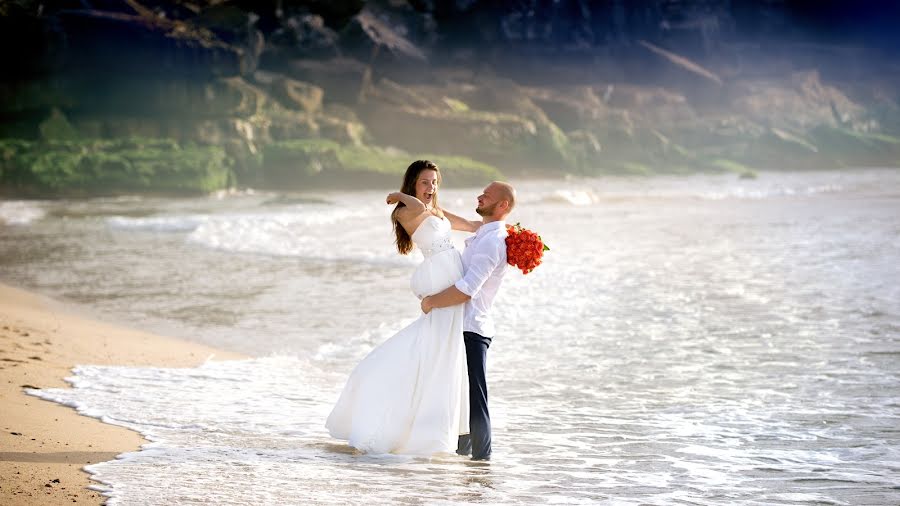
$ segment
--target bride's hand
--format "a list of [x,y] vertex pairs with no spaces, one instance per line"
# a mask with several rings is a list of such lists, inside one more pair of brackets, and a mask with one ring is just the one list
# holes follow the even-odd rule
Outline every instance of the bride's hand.
[[433,308],[431,304],[430,298],[431,297],[427,296],[421,300],[420,306],[423,312],[423,313],[428,314]]
[[393,192],[387,195],[386,202],[389,205],[395,204],[401,200],[401,192]]

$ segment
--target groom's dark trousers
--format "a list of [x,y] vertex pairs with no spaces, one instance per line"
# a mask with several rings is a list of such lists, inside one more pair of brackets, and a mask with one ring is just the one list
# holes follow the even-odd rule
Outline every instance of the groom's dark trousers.
[[492,339],[473,332],[464,332],[469,384],[470,414],[469,422],[471,434],[459,436],[457,453],[461,455],[467,455],[471,453],[473,460],[489,460],[491,455],[491,428],[488,407],[488,394],[486,380],[486,354]]

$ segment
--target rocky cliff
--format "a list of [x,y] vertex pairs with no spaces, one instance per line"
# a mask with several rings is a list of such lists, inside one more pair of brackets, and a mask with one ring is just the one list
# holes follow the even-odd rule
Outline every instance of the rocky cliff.
[[290,1],[67,1],[50,3],[0,0],[0,50],[4,67],[0,88],[0,189],[9,195],[88,194],[139,191],[187,193],[239,186],[301,189],[330,183],[349,174],[362,183],[395,186],[399,174],[412,159],[429,156],[447,170],[447,183],[474,184],[499,176],[574,174],[733,171],[751,176],[753,169],[793,169],[900,165],[900,68],[894,56],[899,46],[892,27],[900,9],[864,1],[851,8],[828,0],[813,9],[802,2],[733,0],[729,2],[659,0],[642,2],[572,0],[508,2],[470,0]]

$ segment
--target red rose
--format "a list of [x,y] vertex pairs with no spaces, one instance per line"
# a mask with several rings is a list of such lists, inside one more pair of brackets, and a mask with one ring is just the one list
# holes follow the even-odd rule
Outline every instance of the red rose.
[[519,268],[524,274],[528,274],[541,264],[544,251],[548,251],[549,249],[538,234],[522,227],[518,223],[515,225],[507,225],[507,230],[508,234],[506,238],[507,252],[507,260],[508,264]]

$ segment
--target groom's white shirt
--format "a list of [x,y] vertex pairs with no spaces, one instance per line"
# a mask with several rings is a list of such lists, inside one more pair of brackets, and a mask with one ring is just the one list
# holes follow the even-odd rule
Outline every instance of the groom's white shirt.
[[489,311],[498,292],[507,267],[506,245],[505,240],[508,235],[504,221],[497,221],[481,225],[474,236],[465,240],[466,247],[462,255],[464,275],[454,286],[462,292],[471,297],[464,307],[463,330],[476,333],[486,337],[493,337],[495,332],[494,322]]

